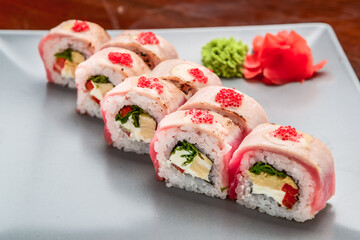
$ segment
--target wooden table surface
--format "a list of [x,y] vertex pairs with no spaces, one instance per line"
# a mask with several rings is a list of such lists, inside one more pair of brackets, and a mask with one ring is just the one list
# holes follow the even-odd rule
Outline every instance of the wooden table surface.
[[322,22],[330,24],[334,29],[359,79],[360,77],[360,0],[285,0],[281,1],[251,0],[234,1],[226,0],[218,0],[214,1],[206,0],[172,0],[135,0],[131,1],[119,0],[30,0],[0,0],[0,29],[49,29],[68,19],[81,19],[95,22],[107,29],[165,28],[201,27],[220,26],[236,26],[311,22]]

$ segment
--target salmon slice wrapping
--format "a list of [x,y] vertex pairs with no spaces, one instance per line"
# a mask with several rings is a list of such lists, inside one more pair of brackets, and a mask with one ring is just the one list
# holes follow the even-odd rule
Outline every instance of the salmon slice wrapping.
[[119,47],[127,49],[132,51],[139,55],[149,67],[151,69],[152,69],[161,62],[170,59],[179,58],[176,50],[172,44],[162,37],[151,32],[147,32],[135,30],[126,30],[116,37],[105,43],[101,48],[114,47]]
[[165,80],[168,80],[174,84],[186,94],[187,99],[194,95],[199,89],[209,86],[223,86],[220,78],[209,69],[199,64],[189,61],[181,59],[170,59],[162,62],[153,69],[148,75],[150,77],[159,77]]
[[201,89],[180,108],[180,110],[188,110],[193,108],[207,110],[216,112],[221,115],[230,119],[242,129],[244,137],[252,131],[257,125],[268,122],[268,118],[264,110],[256,100],[245,94],[237,90],[220,86],[208,86]]

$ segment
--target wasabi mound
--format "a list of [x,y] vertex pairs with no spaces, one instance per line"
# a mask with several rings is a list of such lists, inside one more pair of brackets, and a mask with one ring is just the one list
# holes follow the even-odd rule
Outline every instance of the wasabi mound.
[[203,65],[212,70],[220,77],[228,78],[237,77],[243,77],[242,69],[245,58],[248,51],[248,46],[241,41],[237,41],[232,37],[229,39],[224,38],[220,39],[216,38],[206,44],[202,49],[202,61]]

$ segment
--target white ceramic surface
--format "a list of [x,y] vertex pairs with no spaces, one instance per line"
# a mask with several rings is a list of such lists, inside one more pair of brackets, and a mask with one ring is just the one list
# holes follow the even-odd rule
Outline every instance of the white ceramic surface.
[[[37,44],[46,31],[0,31],[0,66],[1,80],[0,107],[1,111],[0,126],[0,239],[200,239],[359,239],[360,229],[359,185],[360,157],[360,93],[359,83],[331,27],[324,24],[303,24],[213,28],[175,29],[153,30],[174,44],[181,58],[201,63],[201,47],[212,39],[232,36],[250,45],[256,35],[293,29],[306,38],[313,51],[315,63],[328,58],[328,63],[313,79],[302,84],[294,83],[276,87],[271,87],[241,79],[223,79],[224,86],[234,87],[253,97],[261,103],[272,122],[286,125],[290,124],[302,131],[312,134],[327,144],[332,151],[335,159],[337,191],[324,210],[317,215],[315,219],[304,223],[299,223],[269,216],[236,204],[232,201],[213,198],[174,188],[167,188],[164,183],[155,180],[153,167],[149,156],[126,153],[107,146],[103,139],[103,124],[101,120],[77,114],[75,110],[76,91],[47,83],[44,69],[37,50]],[[121,31],[109,31],[113,37]]]

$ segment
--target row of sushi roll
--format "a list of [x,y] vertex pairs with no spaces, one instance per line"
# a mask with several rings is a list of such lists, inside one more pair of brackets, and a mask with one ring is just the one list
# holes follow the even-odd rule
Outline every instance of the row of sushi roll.
[[[105,139],[110,145],[126,151],[133,151],[139,153],[148,153],[150,141],[160,120],[170,113],[176,110],[200,88],[212,85],[222,85],[221,81],[217,75],[203,66],[192,62],[179,59],[176,50],[168,41],[152,32],[130,31],[125,31],[111,40],[105,30],[95,24],[85,21],[69,20],[52,29],[41,41],[39,45],[39,50],[45,66],[49,82],[53,82],[71,87],[75,84],[77,89],[77,111],[82,114],[103,118],[105,123]],[[89,51],[89,54],[82,54]]]
[[146,75],[128,78],[107,93],[101,104],[102,115],[105,123],[105,139],[109,144],[126,151],[133,151],[137,153],[149,153],[149,144],[161,120],[167,115],[175,111],[186,102],[189,97],[204,86],[221,85],[221,80],[212,72],[208,69],[198,64],[192,62],[179,59],[165,60],[155,67],[152,72]]
[[277,216],[302,222],[313,218],[315,214],[325,207],[327,201],[335,194],[335,182],[334,161],[330,150],[319,140],[290,126],[284,126],[268,123],[266,114],[260,105],[253,99],[245,94],[233,89],[222,87],[210,86],[201,89],[186,103],[176,111],[166,116],[160,123],[150,144],[150,154],[155,168],[157,180],[165,180],[167,187],[173,186],[215,197],[235,199],[238,204],[264,212],[273,216]]
[[186,103],[177,111],[168,115],[161,121],[150,146],[150,151],[156,172],[156,175],[159,180],[165,179],[168,186],[175,186],[191,191],[202,193],[211,196],[216,196],[225,199],[228,194],[229,179],[228,172],[228,168],[229,162],[234,152],[247,134],[257,125],[268,121],[267,115],[261,106],[252,98],[234,89],[218,86],[210,86],[201,89]]
[[92,98],[98,105],[106,93],[108,91],[128,77],[142,75],[148,72],[161,62],[165,60],[178,58],[176,50],[168,41],[152,32],[145,32],[133,30],[124,31],[119,35],[112,39],[103,28],[96,24],[86,21],[72,20],[68,20],[51,29],[49,33],[40,40],[39,47],[40,55],[44,63],[48,81],[57,84],[74,88],[76,87],[79,95],[78,102],[78,111],[81,113],[87,113],[92,116],[101,117],[100,111],[94,111],[92,106],[85,106],[87,102],[88,98]]
[[122,150],[145,154],[149,153],[154,165],[157,180],[165,181],[167,186],[173,186],[215,197],[236,199],[236,202],[249,208],[255,208],[270,215],[293,219],[300,222],[313,218],[315,214],[325,207],[327,201],[335,192],[334,161],[330,151],[320,140],[289,126],[282,126],[268,123],[268,117],[259,103],[249,96],[235,89],[223,87],[220,78],[209,69],[199,64],[179,59],[175,48],[165,39],[151,32],[131,31],[124,31],[112,40],[103,28],[96,24],[84,21],[69,20],[52,29],[49,34],[42,39],[39,45],[40,54],[43,59],[49,82],[77,88],[77,112],[104,119],[104,136],[107,143]]

